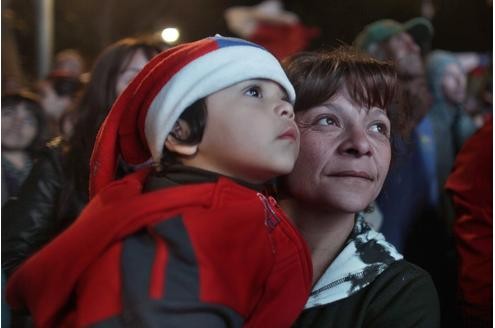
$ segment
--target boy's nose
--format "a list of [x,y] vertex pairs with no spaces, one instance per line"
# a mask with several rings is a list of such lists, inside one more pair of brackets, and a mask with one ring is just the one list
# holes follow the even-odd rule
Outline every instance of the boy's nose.
[[277,114],[282,117],[286,117],[290,119],[293,119],[294,117],[294,112],[293,107],[290,103],[286,101],[283,101],[275,107],[277,108],[275,109]]

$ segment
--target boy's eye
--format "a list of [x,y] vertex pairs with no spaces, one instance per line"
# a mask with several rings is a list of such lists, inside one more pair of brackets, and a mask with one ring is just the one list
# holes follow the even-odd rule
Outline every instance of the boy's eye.
[[245,92],[245,94],[251,97],[255,97],[260,98],[262,97],[261,88],[257,86],[251,86],[253,87],[249,87]]
[[388,127],[385,123],[381,123],[379,122],[371,125],[370,130],[371,128],[371,131],[379,133],[384,135],[387,137],[389,137],[389,131]]

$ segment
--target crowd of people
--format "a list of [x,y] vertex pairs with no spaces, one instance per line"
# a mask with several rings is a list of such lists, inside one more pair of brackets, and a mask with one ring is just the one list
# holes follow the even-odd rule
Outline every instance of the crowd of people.
[[269,0],[255,7],[230,7],[225,17],[234,34],[243,38],[215,36],[170,47],[155,41],[131,37],[114,42],[101,51],[88,73],[83,57],[73,49],[58,53],[50,73],[32,89],[22,88],[2,93],[2,293],[2,324],[13,327],[82,327],[91,326],[158,327],[492,327],[492,154],[491,57],[472,55],[471,61],[456,53],[430,47],[435,29],[425,16],[402,22],[386,18],[366,25],[351,44],[331,49],[308,49],[309,43],[320,31],[304,26],[295,14],[283,10],[278,1]]

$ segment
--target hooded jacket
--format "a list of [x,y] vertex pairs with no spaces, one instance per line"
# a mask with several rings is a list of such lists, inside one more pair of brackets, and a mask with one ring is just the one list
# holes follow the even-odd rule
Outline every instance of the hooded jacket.
[[432,328],[440,326],[440,315],[438,299],[434,285],[429,275],[422,269],[404,260],[392,245],[385,240],[382,234],[371,229],[364,220],[362,216],[358,215],[354,228],[342,250],[314,286],[303,312],[294,327],[355,328],[365,327],[370,328],[397,327],[406,328],[411,327]]
[[210,327],[287,327],[294,321],[307,300],[312,277],[310,257],[302,238],[281,212],[273,199],[268,198],[225,177],[219,177],[213,182],[187,184],[143,192],[144,183],[149,171],[141,170],[107,186],[89,204],[75,223],[53,241],[23,264],[10,279],[7,289],[8,303],[15,309],[28,308],[37,327],[106,327],[110,326],[149,327],[205,326]]
[[460,65],[453,54],[443,51],[433,51],[427,59],[426,69],[429,88],[433,97],[433,104],[428,114],[428,116],[432,124],[437,153],[435,158],[437,179],[438,179],[437,186],[440,196],[440,205],[441,213],[445,213],[448,217],[447,222],[451,225],[454,216],[452,206],[449,199],[443,191],[443,187],[453,166],[455,158],[464,143],[476,130],[475,124],[460,104],[454,104],[445,97],[442,87],[442,82],[449,64]]

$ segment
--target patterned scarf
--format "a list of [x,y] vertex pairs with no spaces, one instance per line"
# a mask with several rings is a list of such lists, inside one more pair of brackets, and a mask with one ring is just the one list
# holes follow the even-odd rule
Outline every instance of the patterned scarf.
[[354,227],[343,249],[327,269],[315,285],[305,306],[306,309],[334,302],[348,297],[366,287],[392,263],[403,258],[393,245],[387,242],[382,234],[373,230],[365,221],[362,215],[358,213]]

